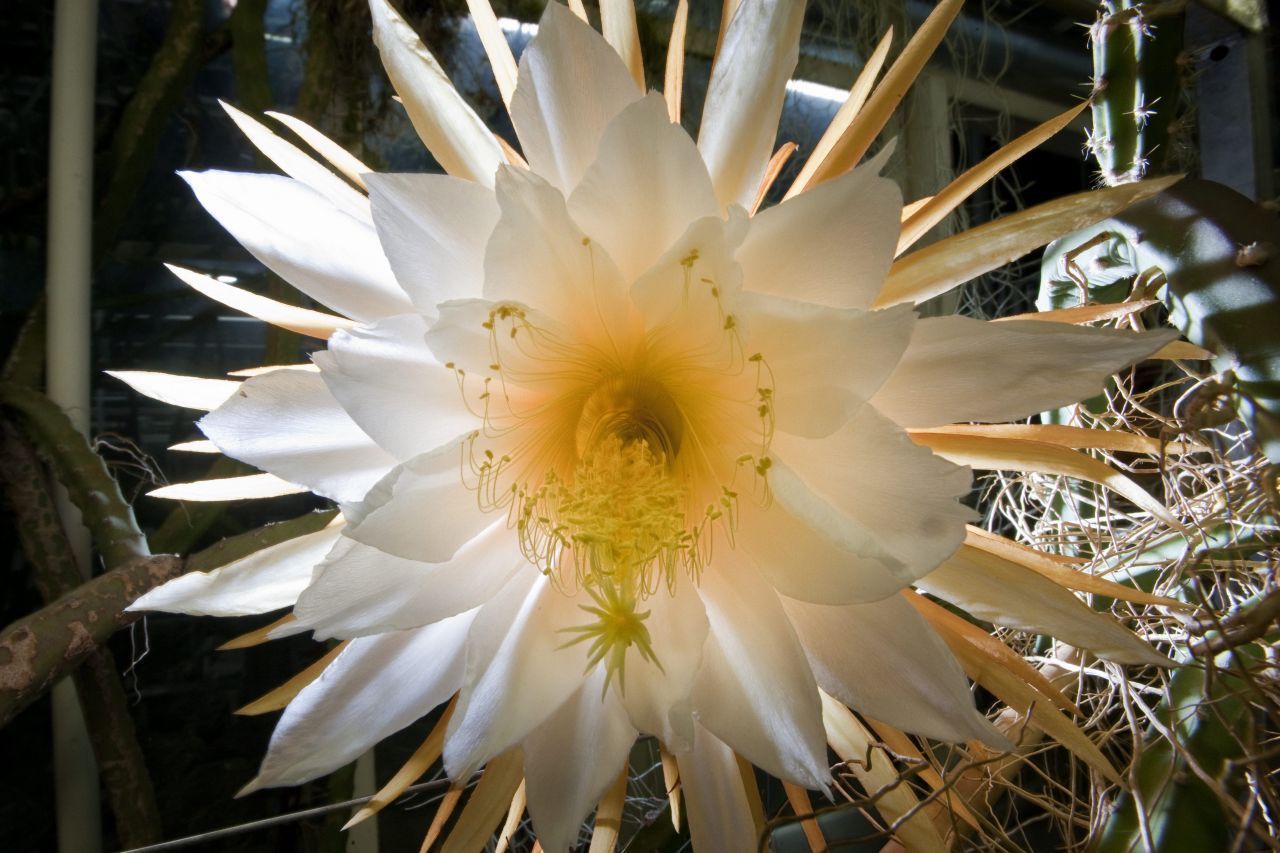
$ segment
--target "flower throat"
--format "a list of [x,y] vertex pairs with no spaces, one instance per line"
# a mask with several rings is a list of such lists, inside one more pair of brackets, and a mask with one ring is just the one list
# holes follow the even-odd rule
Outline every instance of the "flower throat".
[[[606,667],[605,690],[616,676],[624,690],[626,651],[634,646],[642,657],[660,668],[646,623],[645,601],[664,589],[673,596],[682,574],[696,584],[711,558],[711,547],[717,526],[732,547],[738,493],[732,488],[744,467],[755,476],[753,490],[762,503],[768,503],[769,446],[774,425],[772,374],[761,354],[745,355],[734,317],[721,310],[715,328],[707,328],[716,344],[690,353],[705,375],[729,377],[738,391],[728,396],[693,379],[681,362],[647,357],[646,345],[598,347],[567,338],[535,322],[519,304],[496,304],[482,325],[490,337],[490,373],[477,400],[484,408],[476,413],[484,426],[469,442],[470,468],[482,510],[504,509],[525,557],[566,594],[586,591],[595,605],[580,605],[593,618],[587,624],[561,629],[572,636],[565,646],[589,641],[588,669],[602,662]],[[708,404],[732,411],[735,423],[756,422],[758,449],[705,468],[708,452],[716,454],[745,436],[737,425],[727,434],[702,434]],[[695,251],[683,262],[686,300],[700,287],[720,306],[720,290],[711,279],[694,277]],[[520,438],[501,456],[477,446],[483,437]],[[690,421],[688,411],[704,412],[704,421]],[[467,377],[451,363],[462,385]]]

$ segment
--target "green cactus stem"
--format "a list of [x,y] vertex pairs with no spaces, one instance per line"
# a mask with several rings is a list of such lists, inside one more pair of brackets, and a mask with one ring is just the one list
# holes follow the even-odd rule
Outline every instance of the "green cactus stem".
[[1180,98],[1183,75],[1178,59],[1182,44],[1182,16],[1185,2],[1178,0],[1136,2],[1132,0],[1103,0],[1097,19],[1089,30],[1094,65],[1093,128],[1086,136],[1086,149],[1099,162],[1101,179],[1108,186],[1134,182],[1151,173],[1167,173],[1177,149],[1171,136],[1177,129],[1174,120]]
[[[1270,462],[1280,465],[1280,299],[1280,219],[1233,190],[1211,181],[1187,179],[1107,220],[1077,232],[1047,247],[1042,263],[1041,311],[1088,302],[1119,302],[1137,275],[1154,284],[1159,274],[1167,282],[1160,294],[1170,310],[1170,320],[1190,341],[1215,353],[1214,365],[1236,397],[1236,406]],[[1090,244],[1089,252],[1078,254],[1079,247]],[[1068,253],[1075,257],[1068,270]]]

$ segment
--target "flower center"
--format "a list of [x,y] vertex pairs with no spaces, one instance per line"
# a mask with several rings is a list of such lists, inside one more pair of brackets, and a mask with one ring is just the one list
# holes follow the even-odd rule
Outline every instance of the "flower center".
[[565,645],[589,641],[588,666],[604,662],[606,669],[605,689],[616,675],[624,690],[626,651],[634,646],[644,658],[659,666],[645,622],[650,612],[639,610],[639,603],[665,586],[672,591],[682,570],[696,577],[702,561],[698,546],[702,528],[690,528],[686,518],[687,492],[673,468],[683,429],[678,407],[660,385],[636,376],[619,376],[600,383],[583,404],[576,437],[579,460],[570,479],[548,470],[541,486],[521,495],[516,527],[525,556],[555,580],[566,582],[560,571],[566,554],[571,560],[575,582],[591,596],[596,605],[580,607],[594,618],[587,624],[564,629],[573,636]]
[[576,444],[579,455],[584,457],[609,438],[616,437],[625,443],[642,441],[667,462],[673,461],[679,452],[684,430],[682,415],[675,401],[662,385],[638,372],[615,375],[602,382],[591,392],[583,406],[576,433]]
[[[587,593],[594,604],[580,606],[591,621],[564,629],[570,645],[589,641],[588,668],[604,663],[606,690],[615,677],[625,690],[625,664],[630,648],[661,670],[652,645],[644,601],[663,591],[674,596],[681,574],[696,584],[709,562],[717,528],[732,547],[740,472],[750,481],[748,495],[766,503],[773,406],[772,374],[761,354],[746,355],[731,316],[708,317],[706,335],[652,333],[619,324],[606,344],[568,329],[549,329],[516,304],[499,304],[480,323],[489,336],[491,359],[476,412],[483,424],[470,444],[470,468],[482,509],[505,511],[525,557],[566,594]],[[500,455],[483,446],[491,438],[505,449]]]

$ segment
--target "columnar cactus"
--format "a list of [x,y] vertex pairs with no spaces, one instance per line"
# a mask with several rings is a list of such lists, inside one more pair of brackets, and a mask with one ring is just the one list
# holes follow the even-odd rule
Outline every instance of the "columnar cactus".
[[1178,59],[1182,44],[1182,11],[1185,3],[1179,0],[1160,2],[1132,0],[1103,0],[1097,19],[1089,30],[1094,64],[1093,127],[1086,139],[1086,149],[1098,160],[1102,182],[1110,186],[1141,180],[1153,168],[1164,173],[1175,152],[1172,136],[1178,131],[1174,118],[1178,108],[1183,71]]

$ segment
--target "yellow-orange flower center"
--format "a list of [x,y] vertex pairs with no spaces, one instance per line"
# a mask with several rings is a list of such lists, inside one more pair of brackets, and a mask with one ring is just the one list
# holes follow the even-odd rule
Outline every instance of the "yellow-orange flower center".
[[[709,562],[716,531],[732,546],[739,487],[766,501],[774,394],[771,372],[761,354],[746,355],[733,317],[720,310],[705,334],[664,336],[621,321],[602,338],[539,326],[522,306],[506,303],[494,306],[481,324],[489,337],[490,361],[477,414],[484,424],[470,442],[469,462],[482,509],[505,511],[526,558],[566,594],[588,593],[594,604],[580,606],[593,620],[564,629],[571,645],[589,641],[588,666],[606,664],[606,687],[616,677],[625,686],[625,661],[630,648],[657,666],[643,602],[662,590],[674,595],[682,574],[695,584]],[[683,270],[689,288],[696,251]],[[710,295],[719,303],[721,291],[707,278]],[[744,469],[752,486],[737,484]]]

